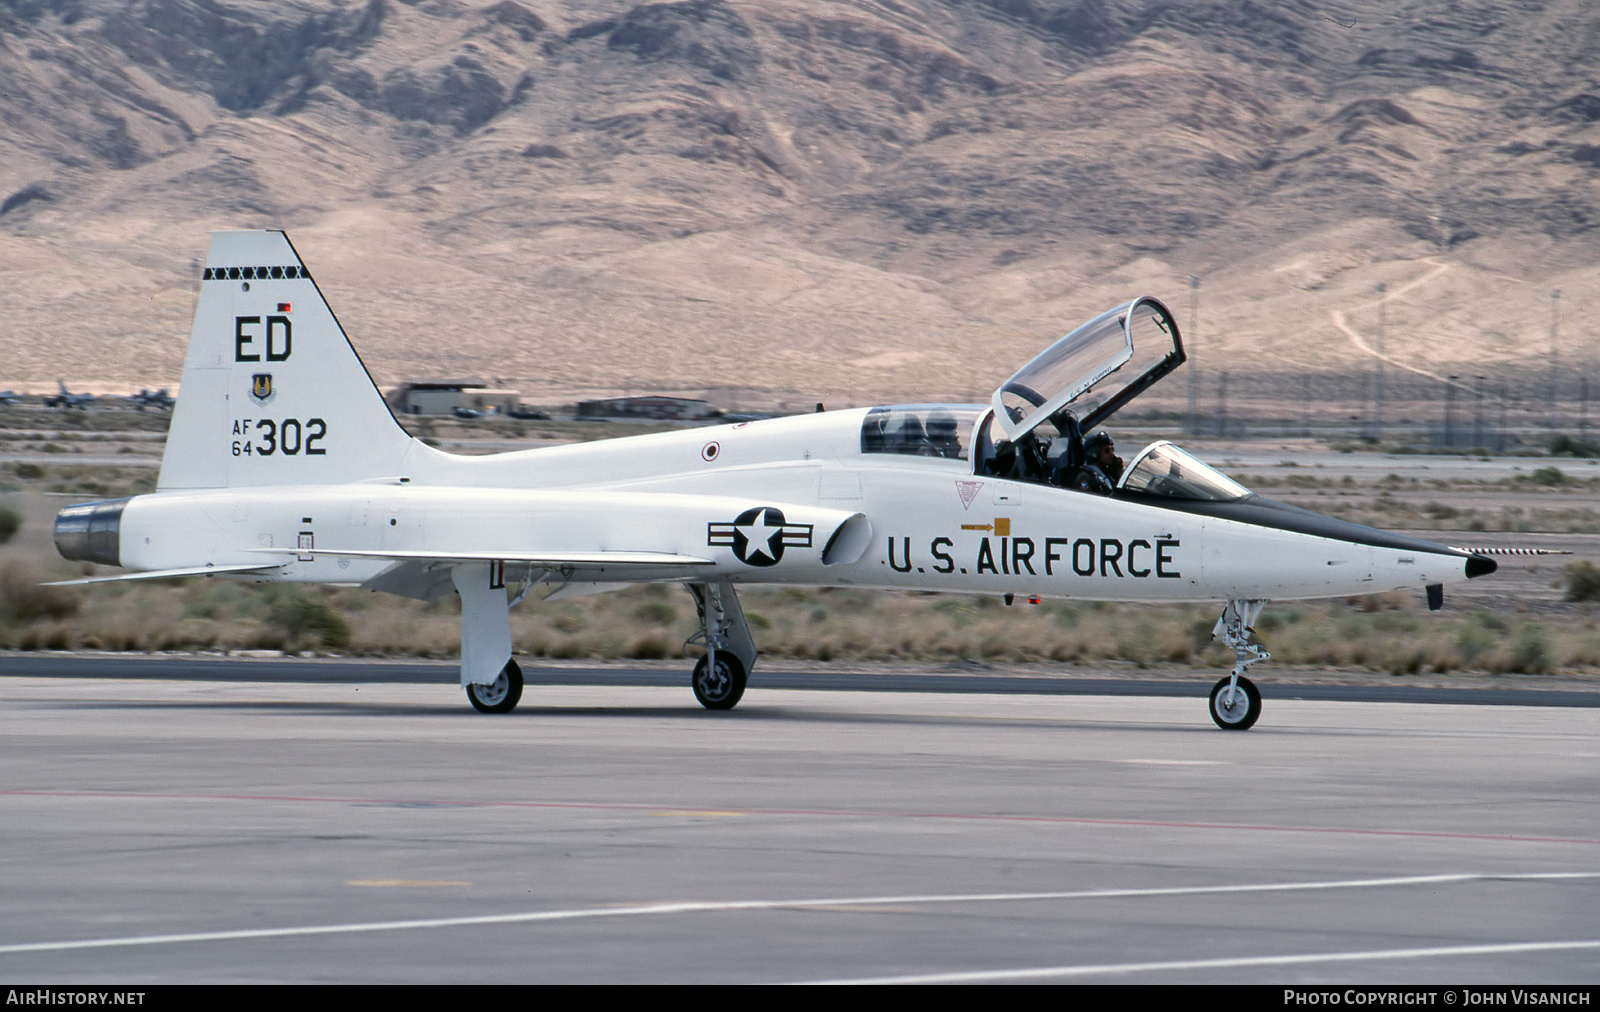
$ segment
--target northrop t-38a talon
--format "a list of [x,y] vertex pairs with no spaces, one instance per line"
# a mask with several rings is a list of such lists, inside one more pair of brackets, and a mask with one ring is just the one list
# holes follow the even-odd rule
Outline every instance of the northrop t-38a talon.
[[605,591],[640,582],[682,582],[693,595],[700,619],[692,691],[708,709],[729,709],[739,701],[758,655],[735,592],[740,584],[805,584],[1069,599],[1226,602],[1214,633],[1238,661],[1210,693],[1210,714],[1222,729],[1247,729],[1261,713],[1260,695],[1244,672],[1268,655],[1250,640],[1265,600],[1334,597],[1418,586],[1438,608],[1444,585],[1491,573],[1497,564],[1486,556],[1332,519],[1257,496],[1170,442],[1153,442],[1120,468],[1094,429],[1185,360],[1178,329],[1167,307],[1152,297],[1135,298],[1074,329],[1000,384],[987,405],[918,404],[855,409],[471,457],[435,450],[402,430],[284,232],[278,231],[214,233],[156,492],[68,507],[56,520],[55,541],[64,558],[139,570],[76,583],[206,575],[251,581],[344,584],[428,600],[456,591],[462,605],[460,680],[478,711],[508,713],[519,701],[524,680],[513,654],[508,610],[536,588],[547,598]]

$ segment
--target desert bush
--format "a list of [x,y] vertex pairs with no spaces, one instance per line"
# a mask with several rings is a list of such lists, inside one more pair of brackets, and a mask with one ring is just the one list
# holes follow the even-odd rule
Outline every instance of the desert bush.
[[1422,627],[1422,621],[1416,616],[1408,612],[1398,611],[1385,611],[1376,613],[1372,617],[1372,625],[1377,631],[1387,633],[1414,633]]
[[1511,646],[1491,660],[1490,670],[1500,673],[1543,674],[1549,672],[1551,665],[1551,643],[1546,631],[1539,623],[1528,623],[1520,629]]
[[1195,651],[1202,651],[1206,649],[1207,645],[1213,642],[1216,620],[1211,618],[1202,618],[1191,622],[1187,627],[1187,631],[1190,643]]
[[0,568],[0,620],[34,622],[43,619],[61,620],[76,615],[80,609],[81,600],[78,594],[68,588],[40,586],[44,578],[36,571],[25,565],[13,563]]
[[22,523],[22,514],[16,509],[8,505],[0,505],[0,544],[8,543],[21,527]]
[[1579,560],[1564,566],[1563,577],[1565,583],[1566,599],[1570,601],[1586,601],[1600,599],[1600,568],[1588,560]]
[[555,616],[550,621],[550,625],[561,632],[570,634],[579,632],[586,628],[588,624],[581,615],[569,611]]
[[577,639],[568,639],[556,644],[550,651],[549,656],[556,659],[575,659],[589,656],[589,652],[585,648],[583,643]]
[[641,621],[661,625],[669,625],[677,621],[679,614],[677,609],[663,601],[653,600],[640,605],[634,612],[635,617]]
[[1565,456],[1587,458],[1600,457],[1600,447],[1593,443],[1577,439],[1564,434],[1553,436],[1547,445],[1548,453],[1552,456]]
[[[291,593],[282,593],[273,604],[269,613],[269,621],[280,629],[288,640],[300,640],[313,636],[328,648],[341,649],[350,645],[352,631],[350,624],[343,614],[325,598],[315,593]],[[275,648],[283,648],[283,643],[274,643]]]
[[626,656],[635,659],[664,659],[673,655],[673,645],[658,633],[651,633],[637,639],[631,644],[626,652]]
[[1472,666],[1476,661],[1494,648],[1500,639],[1491,631],[1476,622],[1468,621],[1458,629],[1454,645],[1462,665]]

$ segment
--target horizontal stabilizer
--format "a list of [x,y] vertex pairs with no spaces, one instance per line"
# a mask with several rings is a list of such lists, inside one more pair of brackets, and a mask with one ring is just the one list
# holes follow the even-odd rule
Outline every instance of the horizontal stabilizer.
[[201,575],[214,575],[235,573],[264,572],[280,568],[280,563],[259,565],[202,566],[148,571],[101,577],[94,577],[46,583],[41,586],[71,586],[126,581],[174,578]]
[[[446,562],[504,562],[556,568],[614,566],[704,566],[715,564],[711,559],[670,553],[641,551],[557,552],[431,551],[384,550],[343,550],[318,547],[306,553],[342,557],[387,559],[397,561]],[[256,549],[257,552],[296,556],[302,553],[298,548],[282,549]]]

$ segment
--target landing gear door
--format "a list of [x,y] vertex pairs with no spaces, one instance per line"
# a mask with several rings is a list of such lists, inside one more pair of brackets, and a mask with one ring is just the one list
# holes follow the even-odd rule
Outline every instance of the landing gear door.
[[1185,361],[1178,329],[1169,309],[1153,297],[1141,297],[1109,310],[1071,332],[1034,358],[993,393],[992,400],[996,420],[1013,442],[1058,412],[1069,407],[1087,432]]

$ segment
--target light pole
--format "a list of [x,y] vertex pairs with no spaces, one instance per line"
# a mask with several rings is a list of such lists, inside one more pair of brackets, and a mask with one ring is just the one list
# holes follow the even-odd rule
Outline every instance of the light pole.
[[1218,436],[1224,438],[1229,436],[1226,405],[1228,374],[1226,370],[1219,374],[1219,381],[1217,391],[1217,414],[1216,427]]
[[1579,437],[1580,441],[1586,437],[1587,425],[1588,382],[1586,377],[1580,377],[1580,411],[1578,423]]
[[1446,391],[1446,398],[1443,429],[1444,445],[1448,448],[1454,448],[1453,410],[1457,376],[1450,374],[1447,378]]
[[1188,396],[1187,431],[1191,436],[1198,435],[1198,412],[1199,381],[1195,351],[1197,342],[1198,292],[1200,281],[1197,275],[1188,275],[1190,291],[1190,306],[1188,340],[1185,350],[1189,368],[1188,379]]
[[1486,377],[1479,375],[1474,375],[1475,406],[1474,429],[1474,448],[1480,453],[1486,452],[1484,436],[1483,401],[1483,384]]
[[1384,393],[1384,344],[1386,321],[1386,283],[1380,282],[1375,286],[1380,298],[1379,307],[1379,322],[1377,336],[1377,354],[1374,399],[1374,420],[1373,431],[1375,440],[1381,441],[1382,420]]
[[1554,429],[1556,425],[1556,410],[1558,386],[1558,330],[1560,289],[1552,289],[1551,294],[1550,365],[1550,383],[1547,428]]

